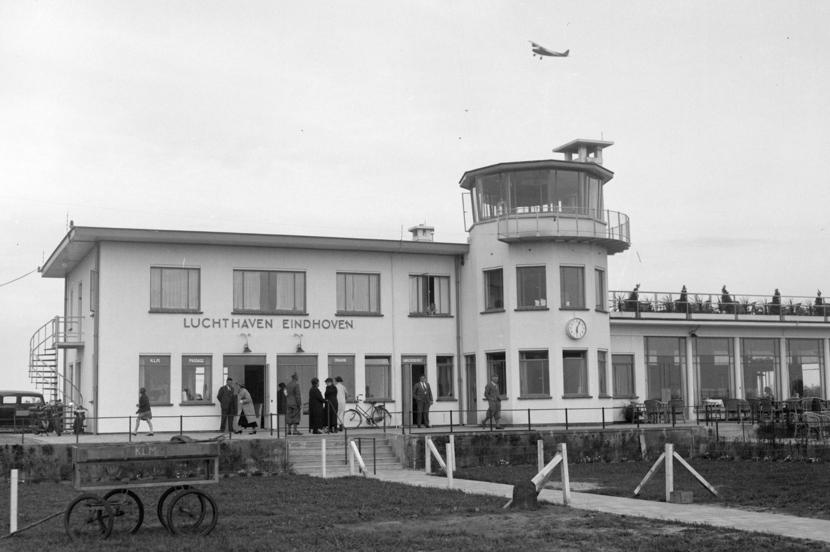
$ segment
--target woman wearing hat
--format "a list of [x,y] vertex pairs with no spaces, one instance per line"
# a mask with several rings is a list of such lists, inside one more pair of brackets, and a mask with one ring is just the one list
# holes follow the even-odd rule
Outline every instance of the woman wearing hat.
[[335,386],[337,389],[337,416],[340,424],[338,429],[342,431],[343,429],[343,421],[345,417],[345,412],[348,393],[341,376],[337,376],[335,379]]
[[315,377],[311,380],[312,386],[309,395],[309,429],[312,434],[321,434],[322,432],[324,417],[324,410],[325,400],[319,389],[319,379]]
[[[239,389],[238,396],[239,406],[238,410],[241,414],[239,420],[239,427],[246,427],[250,429],[249,434],[255,434],[258,426],[256,419],[256,414],[250,393],[246,389],[244,382],[240,382],[239,385]],[[236,433],[242,433],[241,430]]]
[[338,407],[338,392],[333,379],[330,377],[325,380],[326,385],[324,397],[326,402],[325,409],[326,407],[326,426],[329,433],[336,433],[338,426],[338,419],[337,415]]

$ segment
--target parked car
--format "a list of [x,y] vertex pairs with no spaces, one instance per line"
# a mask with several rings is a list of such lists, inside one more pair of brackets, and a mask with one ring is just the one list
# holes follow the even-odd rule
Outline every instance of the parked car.
[[0,428],[4,429],[23,428],[29,428],[36,417],[35,411],[46,403],[41,392],[31,391],[0,390]]

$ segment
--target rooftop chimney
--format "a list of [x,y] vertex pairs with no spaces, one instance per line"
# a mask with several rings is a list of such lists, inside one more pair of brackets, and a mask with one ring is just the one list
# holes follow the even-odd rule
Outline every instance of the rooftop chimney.
[[434,227],[428,226],[422,224],[417,226],[411,227],[408,231],[412,233],[412,241],[422,241],[431,242],[433,241]]

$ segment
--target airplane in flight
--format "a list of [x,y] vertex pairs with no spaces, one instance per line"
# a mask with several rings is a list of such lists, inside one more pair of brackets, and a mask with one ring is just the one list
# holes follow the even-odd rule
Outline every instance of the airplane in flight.
[[563,53],[555,52],[544,47],[532,41],[528,41],[532,44],[533,57],[534,56],[538,55],[540,60],[543,59],[543,56],[554,57],[567,57],[569,54],[569,50],[567,50]]

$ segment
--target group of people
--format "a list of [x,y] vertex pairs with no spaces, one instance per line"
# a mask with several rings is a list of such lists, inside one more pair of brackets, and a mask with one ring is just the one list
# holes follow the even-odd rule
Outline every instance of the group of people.
[[[309,430],[310,434],[335,433],[343,429],[343,420],[348,393],[341,377],[337,376],[334,380],[330,377],[325,380],[325,393],[321,392],[318,378],[312,378],[308,399]],[[303,410],[303,396],[298,379],[298,375],[294,372],[288,384],[280,383],[278,393],[278,413],[286,415],[286,434],[291,435],[302,435],[298,428]]]
[[217,396],[221,409],[220,433],[226,430],[239,434],[243,433],[241,429],[234,429],[234,422],[238,414],[237,427],[249,428],[249,434],[255,434],[258,426],[257,417],[252,399],[243,382],[238,383],[238,392],[234,387],[233,379],[228,377],[224,386],[219,391]]

